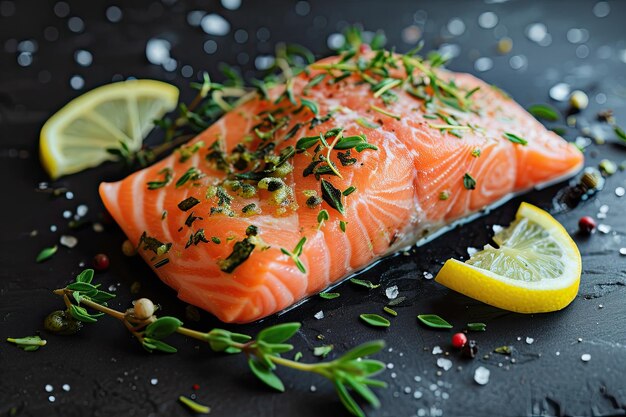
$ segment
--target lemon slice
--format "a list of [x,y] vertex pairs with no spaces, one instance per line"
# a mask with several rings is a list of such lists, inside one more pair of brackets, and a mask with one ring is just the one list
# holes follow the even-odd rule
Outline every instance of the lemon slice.
[[153,127],[153,120],[159,118],[176,107],[179,91],[175,86],[154,80],[131,80],[106,85],[90,91],[74,99],[51,117],[44,125],[40,134],[40,159],[45,169],[53,179],[99,165],[104,161],[118,158],[107,152],[107,148],[120,148],[120,141],[125,143],[131,152],[139,150],[145,137]]
[[517,212],[515,221],[508,227],[494,236],[498,248],[488,244],[464,263],[454,259],[448,260],[435,278],[436,281],[451,289],[488,304],[504,309],[521,313],[535,313],[557,311],[567,306],[575,297],[578,291],[581,273],[581,258],[578,248],[562,225],[546,212],[530,204],[522,203]]

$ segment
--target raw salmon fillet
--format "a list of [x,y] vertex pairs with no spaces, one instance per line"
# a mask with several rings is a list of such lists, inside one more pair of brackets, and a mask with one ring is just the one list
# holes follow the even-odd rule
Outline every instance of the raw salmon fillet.
[[[583,164],[582,152],[543,126],[505,94],[471,75],[427,69],[471,101],[473,109],[464,111],[437,99],[437,86],[415,68],[416,90],[426,94],[425,98],[397,86],[376,85],[382,76],[372,71],[369,81],[355,73],[346,73],[337,56],[317,62],[308,73],[298,74],[289,84],[269,89],[269,99],[257,97],[229,112],[182,148],[163,160],[116,183],[102,183],[99,190],[105,206],[161,280],[176,290],[180,299],[210,312],[225,322],[250,322],[280,311],[324,289],[383,256],[406,247],[452,223],[519,192],[575,174]],[[370,145],[348,151],[344,139],[358,135]],[[408,72],[400,64],[383,77],[405,80]],[[315,144],[292,155],[292,148],[307,138]],[[299,255],[296,246],[306,238]],[[319,214],[326,209],[328,220]]]

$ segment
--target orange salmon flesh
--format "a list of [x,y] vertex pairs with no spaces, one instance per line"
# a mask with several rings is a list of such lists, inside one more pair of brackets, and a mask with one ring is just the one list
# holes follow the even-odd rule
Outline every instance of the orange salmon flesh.
[[[480,88],[470,95],[475,111],[462,111],[442,105],[433,113],[425,101],[400,88],[391,89],[396,98],[385,101],[357,73],[330,83],[341,71],[314,68],[338,62],[336,56],[319,61],[310,72],[295,76],[290,86],[296,105],[286,96],[284,85],[269,89],[269,100],[256,97],[229,112],[185,146],[188,151],[198,144],[197,152],[189,152],[186,159],[180,151],[115,183],[101,183],[99,191],[106,208],[162,281],[177,291],[179,298],[214,314],[224,322],[249,322],[271,315],[319,292],[386,255],[406,247],[441,228],[516,193],[575,173],[583,166],[582,152],[542,125],[505,94],[473,76],[433,69],[443,79],[452,80],[462,92]],[[328,137],[328,148],[321,142],[287,160],[292,168],[281,172],[282,190],[275,191],[256,186],[256,180],[222,182],[236,177],[240,166],[228,159],[225,163],[216,162],[215,149],[221,149],[228,157],[240,143],[253,152],[269,142],[275,143],[274,155],[305,137],[314,137],[341,126],[343,138],[362,134],[377,149],[343,150],[331,148],[335,137]],[[322,178],[340,192],[354,186],[357,190],[340,198],[344,215],[322,198]],[[328,155],[339,174],[304,175],[313,159]],[[240,241],[254,246],[248,258],[227,272],[224,263]],[[302,98],[316,104],[320,123],[311,127],[315,109],[301,105]],[[148,182],[166,179],[166,167],[172,179],[162,187],[148,189]],[[288,256],[281,248],[291,253],[303,237],[307,237],[300,255]],[[197,175],[177,186],[184,174],[193,166]],[[440,116],[431,116],[440,112],[463,126],[456,129]],[[312,88],[306,84],[321,73],[328,76]],[[504,133],[512,133],[526,141],[526,145],[509,140]],[[251,224],[257,227],[257,235],[246,239],[246,231]],[[253,185],[253,195],[241,193],[241,184]],[[328,220],[318,222],[320,210],[328,211]],[[184,201],[198,202],[191,208],[179,205]],[[269,134],[255,134],[256,128]],[[330,165],[322,160],[317,167]],[[295,263],[298,258],[305,272]],[[274,121],[266,120],[270,112]],[[278,175],[267,173],[269,179]]]

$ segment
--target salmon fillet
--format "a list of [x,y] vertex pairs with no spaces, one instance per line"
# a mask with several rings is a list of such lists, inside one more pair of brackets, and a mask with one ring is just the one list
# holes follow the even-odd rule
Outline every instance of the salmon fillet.
[[[100,194],[107,209],[161,280],[176,290],[181,299],[210,312],[225,322],[250,322],[282,310],[326,288],[381,257],[408,246],[454,222],[523,190],[575,174],[584,163],[581,151],[549,131],[501,91],[468,74],[453,73],[418,62],[415,67],[400,64],[401,55],[385,54],[387,69],[354,70],[359,58],[331,57],[318,62],[284,85],[269,89],[269,97],[257,97],[231,111],[171,156],[118,182],[100,184]],[[360,57],[366,63],[380,58],[374,53]]]

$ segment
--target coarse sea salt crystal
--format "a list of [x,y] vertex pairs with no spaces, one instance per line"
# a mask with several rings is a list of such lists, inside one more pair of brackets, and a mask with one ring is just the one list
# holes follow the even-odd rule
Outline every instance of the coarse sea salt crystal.
[[443,351],[440,346],[434,346],[432,350],[432,354],[435,355],[443,353]]
[[425,279],[430,280],[434,278],[433,274],[429,272],[425,271],[424,273],[423,271],[423,275]]
[[388,287],[385,291],[385,293],[388,299],[392,300],[397,298],[399,293],[397,285],[393,285],[395,286]]
[[565,83],[558,83],[549,90],[549,94],[551,98],[557,101],[562,101],[566,100],[569,96],[571,90],[569,85]]
[[318,320],[320,320],[324,318],[324,313],[321,309],[319,312],[315,313],[314,318]]
[[626,189],[623,187],[617,187],[615,190],[615,192],[616,196],[621,197],[625,195],[626,193]]
[[437,362],[437,366],[443,369],[445,370],[443,371],[448,371],[452,366],[453,365],[452,361],[446,358],[438,358]]
[[477,253],[478,251],[478,249],[473,247],[468,247],[467,250],[467,252],[470,257]]
[[477,384],[481,385],[485,385],[489,382],[490,372],[486,367],[480,366],[475,370],[474,375],[474,380]]
[[64,235],[60,237],[60,244],[69,248],[73,248],[77,245],[78,241],[77,237],[66,235]]
[[591,358],[591,355],[587,353],[581,355],[581,360],[584,362],[589,362]]
[[528,337],[526,337],[526,343],[530,345],[530,344],[534,343],[534,338]]

